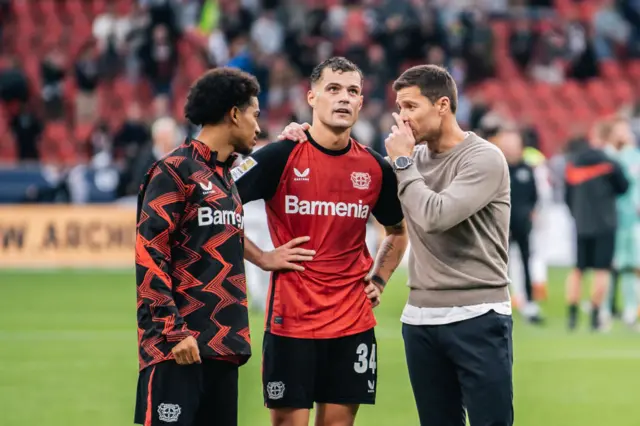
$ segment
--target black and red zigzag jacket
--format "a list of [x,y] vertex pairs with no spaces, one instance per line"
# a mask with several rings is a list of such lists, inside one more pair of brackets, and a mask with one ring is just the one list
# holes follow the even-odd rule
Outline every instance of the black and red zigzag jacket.
[[136,250],[137,314],[140,370],[157,363],[173,359],[171,349],[189,334],[197,338],[201,358],[225,359],[241,364],[245,363],[251,355],[243,253],[244,247],[243,208],[229,169],[232,159],[223,164],[216,160],[216,153],[197,140],[191,140],[182,145],[152,166],[144,180],[138,197]]

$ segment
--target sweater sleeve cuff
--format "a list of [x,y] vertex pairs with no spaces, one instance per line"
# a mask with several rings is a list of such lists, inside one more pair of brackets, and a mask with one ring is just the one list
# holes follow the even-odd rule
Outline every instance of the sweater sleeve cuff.
[[396,170],[396,174],[398,182],[398,189],[400,196],[402,194],[409,184],[417,180],[423,181],[424,179],[420,172],[418,170],[415,164],[411,164],[409,167],[403,170]]
[[183,329],[179,329],[173,330],[167,333],[167,337],[166,338],[168,342],[179,342],[186,338],[190,336],[197,337],[197,335],[193,332],[185,327],[181,328]]

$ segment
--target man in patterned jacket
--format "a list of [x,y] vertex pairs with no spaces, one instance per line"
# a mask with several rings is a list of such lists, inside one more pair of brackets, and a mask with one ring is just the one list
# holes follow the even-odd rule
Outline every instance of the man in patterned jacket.
[[[151,426],[170,423],[181,426],[217,425],[237,425],[238,367],[246,363],[251,354],[244,263],[244,224],[242,203],[230,172],[235,153],[249,154],[257,141],[259,108],[257,97],[260,89],[255,77],[235,69],[219,68],[206,73],[191,88],[185,108],[185,117],[203,128],[196,139],[190,140],[155,163],[145,177],[138,198],[136,254],[137,308],[140,370],[135,415],[135,423]],[[286,264],[291,252],[298,254],[292,243],[267,254],[271,267],[277,269]]]

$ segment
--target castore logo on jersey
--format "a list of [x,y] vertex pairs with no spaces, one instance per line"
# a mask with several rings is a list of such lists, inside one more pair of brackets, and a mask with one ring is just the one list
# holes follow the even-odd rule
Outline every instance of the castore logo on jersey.
[[206,184],[202,182],[199,182],[200,187],[203,189],[203,195],[208,195],[216,192],[213,189],[213,183],[210,181],[206,183]]
[[310,168],[307,168],[301,172],[301,171],[296,168],[294,168],[294,172],[295,176],[294,181],[309,181]]

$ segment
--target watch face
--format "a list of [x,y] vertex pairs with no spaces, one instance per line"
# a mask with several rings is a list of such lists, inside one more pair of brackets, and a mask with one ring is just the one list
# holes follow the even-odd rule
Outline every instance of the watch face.
[[396,166],[400,168],[407,167],[409,163],[409,159],[406,157],[398,157],[396,160]]

